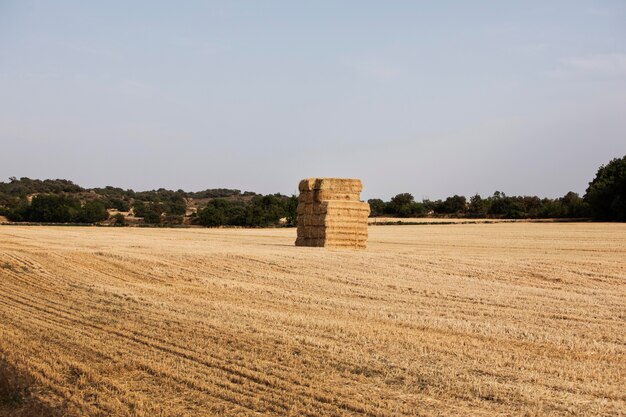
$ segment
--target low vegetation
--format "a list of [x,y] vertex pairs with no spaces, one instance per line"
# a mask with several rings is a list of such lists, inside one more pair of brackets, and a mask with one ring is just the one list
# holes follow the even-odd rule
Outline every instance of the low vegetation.
[[85,189],[67,180],[34,180],[27,178],[11,178],[9,183],[0,183],[0,214],[15,222],[64,223],[98,223],[107,220],[114,225],[128,224],[130,220],[141,220],[142,224],[157,225],[176,225],[233,226],[264,227],[282,224],[289,226],[295,225],[297,202],[296,196],[289,197],[278,194],[264,196],[251,192],[242,192],[238,190],[219,189],[196,192],[173,191],[164,189],[138,192],[112,187]]
[[[98,223],[109,219],[108,223],[117,225],[129,223],[127,218],[112,217],[124,211],[143,224],[162,225],[182,225],[266,227],[280,225],[294,226],[296,222],[297,197],[277,194],[263,196],[252,192],[224,189],[209,189],[197,192],[174,191],[162,189],[138,192],[112,187],[85,189],[67,180],[37,180],[11,177],[8,183],[0,182],[0,215],[14,222],[72,223]],[[403,218],[424,217],[518,219],[564,218],[569,219],[592,219],[604,221],[626,221],[626,156],[600,167],[584,196],[569,191],[562,197],[553,199],[534,196],[511,196],[499,191],[488,197],[475,195],[468,199],[464,196],[455,195],[442,200],[417,202],[410,193],[401,193],[387,201],[380,199],[369,199],[372,217],[396,217]]]
[[508,196],[502,192],[496,191],[493,196],[484,198],[477,194],[473,196],[468,200],[463,196],[455,195],[444,200],[416,202],[411,194],[407,193],[400,194],[394,197],[388,203],[378,199],[368,200],[371,208],[373,217],[386,216],[393,216],[402,218],[430,216],[439,217],[466,218],[524,219],[559,218],[590,218],[592,214],[590,205],[576,193],[570,192],[561,198],[554,199],[531,196]]
[[534,196],[509,196],[497,190],[492,196],[484,198],[477,194],[468,200],[463,196],[455,195],[442,200],[417,202],[411,194],[407,193],[398,194],[387,202],[380,199],[368,199],[373,217],[386,216],[393,216],[402,218],[428,216],[464,218],[528,219],[551,218],[565,218],[572,219],[589,218],[606,221],[626,221],[626,156],[612,160],[605,166],[601,166],[592,182],[590,182],[584,197],[580,197],[577,193],[569,192],[560,198],[553,199]]

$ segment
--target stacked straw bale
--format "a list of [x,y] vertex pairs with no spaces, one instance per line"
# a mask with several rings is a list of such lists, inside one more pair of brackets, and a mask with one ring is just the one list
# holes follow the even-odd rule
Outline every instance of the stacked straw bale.
[[365,248],[368,236],[367,221],[370,211],[369,204],[360,201],[360,193],[363,185],[359,179],[324,178],[309,178],[301,181],[299,185],[299,194],[297,213],[297,235],[296,246],[332,247],[353,248]]

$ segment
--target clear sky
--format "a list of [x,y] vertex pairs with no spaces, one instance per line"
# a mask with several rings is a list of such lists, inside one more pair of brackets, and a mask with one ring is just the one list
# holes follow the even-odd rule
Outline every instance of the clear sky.
[[417,198],[440,198],[453,194],[487,196],[498,190],[508,193],[557,197],[571,190],[582,193],[600,165],[626,154],[626,1],[222,1],[0,1],[0,181],[10,177],[67,178],[87,187],[110,185],[138,189],[166,188],[191,190],[224,187],[267,193],[295,193],[299,179],[314,176],[358,177],[364,180],[364,198],[388,198],[400,192],[410,192]]

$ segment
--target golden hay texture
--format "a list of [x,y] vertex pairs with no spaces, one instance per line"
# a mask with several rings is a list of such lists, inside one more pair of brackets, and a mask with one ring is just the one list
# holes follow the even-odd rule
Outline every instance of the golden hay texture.
[[0,349],[6,361],[29,373],[47,395],[37,400],[51,404],[64,404],[81,415],[182,416],[232,415],[333,416],[548,415],[585,416],[614,416],[626,413],[626,224],[509,224],[372,227],[367,251],[294,248],[294,229],[169,229],[0,226]]
[[362,189],[362,183],[359,179],[331,178],[311,178],[300,181],[297,214],[297,233],[296,246],[331,247],[337,247],[362,249],[366,248],[368,233],[368,218],[370,211],[369,204],[360,201],[360,193]]

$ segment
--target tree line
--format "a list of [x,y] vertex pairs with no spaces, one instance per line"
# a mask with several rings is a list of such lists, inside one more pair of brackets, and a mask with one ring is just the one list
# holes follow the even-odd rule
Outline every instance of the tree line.
[[173,191],[162,188],[149,191],[135,191],[131,189],[124,189],[117,187],[108,186],[101,188],[84,188],[67,179],[48,179],[42,180],[25,177],[19,178],[11,177],[8,182],[0,182],[0,207],[13,207],[28,196],[35,194],[72,194],[82,199],[95,195],[108,207],[127,212],[135,201],[163,203],[177,199],[180,205],[181,199],[190,198],[200,199],[221,198],[251,198],[257,193],[247,191],[243,193],[236,189],[210,189],[194,192],[186,192],[182,190]]
[[[109,186],[102,188],[85,189],[67,179],[43,180],[11,177],[7,183],[0,181],[0,214],[15,222],[74,223],[97,223],[108,219],[110,210],[121,212],[131,211],[146,224],[158,224],[175,225],[184,223],[212,227],[225,225],[232,226],[265,227],[279,224],[284,219],[283,225],[296,225],[297,197],[278,194],[265,195],[229,189],[211,189],[195,192],[176,191],[163,189],[137,192]],[[477,194],[468,199],[464,196],[455,195],[437,201],[425,200],[418,203],[410,193],[401,193],[386,201],[379,199],[370,199],[371,216],[414,217],[428,216],[482,218],[526,219],[549,218],[592,218],[596,220],[626,221],[626,156],[612,160],[599,168],[594,179],[590,183],[583,198],[574,192],[569,192],[562,197],[553,199],[534,196],[509,196],[499,190],[490,196],[484,198]],[[125,224],[126,217],[118,212],[113,220],[113,224]],[[189,204],[192,200],[201,205],[196,210],[189,210]]]
[[442,200],[424,200],[418,203],[410,193],[400,193],[386,202],[380,199],[368,200],[372,216],[417,217],[428,215],[432,216],[478,218],[531,219],[546,218],[591,218],[595,220],[616,221],[626,221],[626,156],[612,160],[599,168],[594,179],[590,182],[583,197],[573,192],[569,192],[562,197],[553,199],[534,196],[509,196],[497,190],[492,196],[484,198],[477,194],[467,199],[463,196],[455,195]]
[[205,208],[199,211],[197,215],[197,223],[205,226],[212,227],[221,225],[255,227],[265,227],[277,224],[281,219],[285,218],[285,225],[290,226],[296,226],[297,210],[297,197],[293,196],[286,198],[279,194],[262,196],[258,195],[254,197],[247,203],[240,201],[231,201],[221,198],[210,200]]
[[60,194],[42,194],[34,197],[30,203],[26,199],[20,200],[18,204],[11,208],[6,207],[0,212],[7,216],[9,220],[17,222],[67,223],[96,223],[108,219],[109,215],[106,206],[102,201],[96,200],[87,201],[83,203],[77,198],[70,195]]
[[463,196],[455,195],[442,200],[424,200],[418,203],[411,194],[407,193],[398,194],[387,202],[380,199],[369,200],[372,216],[413,217],[433,216],[438,217],[473,218],[535,219],[544,218],[590,218],[592,213],[589,204],[575,192],[569,192],[563,197],[554,199],[531,196],[507,196],[504,192],[497,191],[491,196],[484,198],[477,194],[467,199]]
[[[295,196],[288,197],[280,194],[262,195],[252,192],[229,189],[211,189],[195,192],[175,191],[163,189],[137,192],[109,186],[102,188],[85,189],[68,180],[42,180],[12,177],[8,183],[0,182],[0,214],[15,222],[68,223],[97,223],[109,219],[109,210],[116,210],[111,223],[122,225],[126,223],[127,217],[119,212],[132,212],[134,217],[141,218],[146,225],[179,225],[185,222],[190,225],[265,227],[281,224],[281,218],[285,226],[295,225],[296,218],[297,200]],[[188,202],[195,199],[204,203],[196,210],[188,210]]]

